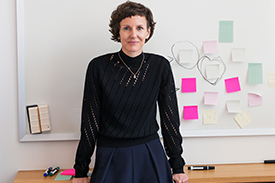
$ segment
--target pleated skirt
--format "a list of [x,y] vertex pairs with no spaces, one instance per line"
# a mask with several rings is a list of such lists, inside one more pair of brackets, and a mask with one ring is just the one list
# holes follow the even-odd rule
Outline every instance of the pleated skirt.
[[147,143],[135,146],[114,148],[112,147],[102,147],[98,146],[96,152],[96,160],[94,170],[91,177],[90,183],[173,183],[171,169],[164,151],[159,139],[157,139]]

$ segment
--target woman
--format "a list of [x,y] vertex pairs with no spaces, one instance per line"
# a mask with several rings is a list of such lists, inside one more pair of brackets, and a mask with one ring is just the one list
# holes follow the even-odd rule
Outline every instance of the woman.
[[[179,118],[173,77],[169,63],[165,58],[155,54],[143,53],[143,46],[153,35],[155,25],[151,10],[138,3],[128,1],[118,6],[111,16],[110,29],[112,40],[122,43],[121,51],[100,56],[92,60],[87,69],[84,93],[82,113],[81,138],[79,143],[74,167],[76,171],[76,176],[72,183],[150,183],[172,183],[173,179],[177,183],[187,182],[188,178],[183,171],[183,167],[185,163],[181,156],[182,150],[181,144],[182,140],[179,130]],[[169,158],[169,164],[164,152],[157,133],[159,127],[156,120],[156,103],[158,102],[161,120],[162,133],[166,152]],[[94,170],[90,181],[87,177],[89,166],[90,160],[96,144],[97,142],[96,159]],[[172,177],[171,167],[173,172]]]

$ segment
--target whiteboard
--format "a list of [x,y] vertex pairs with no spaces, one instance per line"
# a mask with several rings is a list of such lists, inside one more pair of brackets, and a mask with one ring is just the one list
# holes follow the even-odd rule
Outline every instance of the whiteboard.
[[[268,74],[275,73],[275,64],[272,53],[275,49],[275,22],[271,20],[275,15],[275,1],[269,0],[262,1],[258,0],[209,0],[205,1],[201,0],[186,1],[182,0],[159,1],[155,0],[140,1],[152,10],[156,23],[156,29],[152,38],[144,47],[144,52],[151,52],[160,54],[170,60],[177,88],[181,88],[181,78],[195,77],[197,84],[197,93],[183,93],[179,90],[177,93],[181,125],[180,129],[183,137],[259,135],[275,135],[275,116],[273,105],[275,101],[274,88],[268,87]],[[18,58],[18,85],[19,137],[20,141],[76,140],[79,138],[81,106],[85,72],[87,65],[92,58],[110,52],[118,51],[121,45],[110,40],[111,36],[108,30],[110,15],[117,5],[125,1],[115,0],[102,1],[88,0],[17,0]],[[214,86],[206,82],[196,68],[189,70],[182,67],[173,60],[171,49],[174,44],[180,41],[188,41],[198,49],[199,57],[204,56],[203,41],[214,41],[218,42],[218,53],[207,54],[210,58],[221,57],[226,66],[226,70],[221,80]],[[33,104],[49,104],[52,131],[36,135],[29,135],[24,106]],[[240,100],[241,109],[246,110],[253,120],[245,128],[241,129],[233,118],[238,114],[227,112],[226,105],[227,100]],[[219,43],[219,21],[229,21],[233,21],[234,39],[233,43]],[[263,83],[254,85],[248,84],[248,63],[262,63],[263,69]],[[224,79],[238,76],[242,91],[231,93],[226,93]],[[183,106],[198,105],[199,120],[183,120]],[[213,109],[217,110],[217,124],[207,125],[202,124],[203,110]],[[203,97],[205,91],[219,92],[218,105],[214,106],[203,105]],[[261,94],[263,98],[263,105],[249,108],[247,93],[254,92]],[[231,48],[245,48],[245,62],[232,62]],[[178,49],[190,47],[190,44],[178,44]]]

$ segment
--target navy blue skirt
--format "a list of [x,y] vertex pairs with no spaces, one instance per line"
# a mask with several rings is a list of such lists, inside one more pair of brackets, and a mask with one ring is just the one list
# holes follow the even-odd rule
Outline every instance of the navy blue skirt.
[[173,183],[171,169],[164,151],[159,139],[157,139],[147,143],[135,146],[115,148],[111,147],[102,147],[98,146],[96,152],[96,160],[94,170],[92,174],[90,183]]

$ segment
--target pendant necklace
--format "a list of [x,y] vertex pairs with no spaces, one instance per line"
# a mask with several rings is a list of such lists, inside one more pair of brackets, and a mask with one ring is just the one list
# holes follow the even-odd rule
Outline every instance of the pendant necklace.
[[143,58],[139,67],[137,71],[136,72],[135,74],[130,68],[129,66],[128,68],[128,66],[123,60],[121,57],[119,52],[118,51],[118,55],[120,59],[126,67],[133,75],[134,79],[136,79],[136,76],[137,74],[140,70],[143,64],[145,56],[143,52]]

